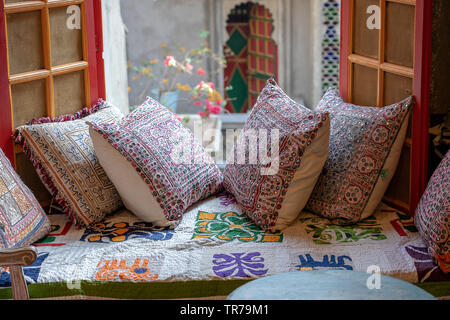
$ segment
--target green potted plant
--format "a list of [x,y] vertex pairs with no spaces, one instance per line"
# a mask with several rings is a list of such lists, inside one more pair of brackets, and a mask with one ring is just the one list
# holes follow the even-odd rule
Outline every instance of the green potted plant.
[[[221,68],[226,67],[226,60],[220,57],[210,49],[206,40],[210,34],[207,30],[202,30],[198,35],[203,41],[200,47],[189,50],[185,47],[177,43],[170,45],[162,43],[159,57],[152,58],[142,62],[142,64],[134,66],[129,61],[128,66],[133,74],[132,80],[144,79],[145,85],[137,97],[140,101],[144,100],[146,96],[151,96],[176,113],[178,102],[187,100],[199,109],[198,114],[203,118],[209,118],[210,114],[220,114],[226,104],[221,94],[217,91],[214,83],[206,81],[206,72],[201,66],[205,59],[210,58],[217,64],[217,68],[215,72],[219,72]],[[182,75],[196,79],[197,85],[191,87],[189,84],[183,84],[179,81]],[[180,99],[180,92],[186,92],[188,98]],[[131,112],[136,106],[130,108]],[[190,119],[185,119],[186,123]]]

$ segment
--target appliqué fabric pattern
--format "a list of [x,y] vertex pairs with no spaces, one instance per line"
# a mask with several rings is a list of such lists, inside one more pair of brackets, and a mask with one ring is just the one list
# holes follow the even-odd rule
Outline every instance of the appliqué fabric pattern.
[[357,242],[365,239],[374,240],[383,240],[387,239],[383,232],[382,226],[377,222],[375,216],[370,217],[352,225],[342,226],[329,224],[328,220],[318,217],[301,218],[298,220],[306,225],[305,229],[308,234],[311,234],[313,241],[317,244],[329,244],[340,243]]
[[232,277],[244,277],[261,276],[265,275],[268,271],[268,269],[265,269],[264,260],[260,252],[251,252],[247,253],[233,253],[229,255],[227,254],[215,254],[213,257],[213,270],[216,275],[223,278]]
[[121,222],[110,222],[106,221],[92,226],[85,229],[84,233],[80,240],[81,241],[85,241],[93,243],[100,243],[123,242],[128,240],[137,238],[140,239],[145,239],[157,241],[163,241],[170,240],[174,234],[173,230],[166,229],[159,227],[157,227],[150,223],[142,221],[138,221],[131,223],[125,221]]
[[190,131],[166,108],[150,97],[143,104],[126,117],[119,123],[92,125],[93,129],[99,133],[117,150],[127,159],[140,175],[160,205],[166,219],[170,221],[180,220],[186,208],[198,201],[222,190],[222,174],[212,159]]
[[416,210],[415,223],[420,234],[427,246],[430,254],[444,273],[450,273],[450,238],[449,234],[450,230],[450,151],[449,151],[433,174]]
[[[235,163],[227,163],[224,173],[224,186],[227,191],[235,196],[237,202],[247,215],[261,228],[269,232],[273,232],[285,196],[292,180],[301,163],[304,152],[311,144],[320,129],[328,119],[328,113],[316,113],[298,104],[288,97],[278,86],[273,79],[270,79],[260,95],[233,149]],[[273,163],[263,164],[262,159],[258,159],[257,164],[250,163],[249,159],[250,150],[261,144],[266,144],[266,141],[261,141],[258,133],[258,139],[250,144],[250,139],[246,138],[248,131],[263,129],[267,129],[267,154],[272,154],[271,130],[278,130],[279,136],[279,146],[278,171],[272,175],[265,175],[261,174],[261,168],[270,168]],[[245,164],[236,163],[241,156],[239,150],[245,151]]]
[[283,234],[279,232],[275,233],[268,233],[262,230],[256,225],[247,216],[234,212],[212,213],[200,211],[198,215],[194,230],[193,239],[209,238],[224,241],[229,241],[238,240],[242,242],[283,242]]
[[413,259],[416,269],[419,283],[434,281],[450,281],[450,274],[444,273],[434,261],[434,258],[430,256],[427,247],[423,245],[422,246],[416,245],[406,245],[404,248],[408,255],[410,255]]
[[157,279],[159,275],[152,270],[149,266],[149,259],[145,259],[141,262],[141,258],[136,258],[133,263],[129,267],[127,264],[127,260],[123,259],[120,260],[119,264],[117,263],[117,259],[109,260],[103,260],[99,262],[97,266],[98,270],[96,274],[96,280],[109,281],[120,279],[120,280],[137,281],[152,281]]
[[101,220],[104,216],[117,210],[123,205],[118,193],[101,166],[95,154],[92,141],[89,134],[89,127],[84,121],[90,121],[95,123],[112,122],[120,120],[123,116],[118,109],[99,99],[98,104],[90,108],[86,108],[73,115],[66,115],[56,118],[46,118],[36,119],[16,129],[15,140],[22,148],[27,156],[32,162],[37,172],[44,184],[64,211],[77,226],[88,225]]
[[317,109],[329,112],[331,123],[329,155],[322,172],[307,204],[306,208],[331,220],[337,224],[351,224],[359,221],[376,185],[392,146],[404,121],[413,104],[412,96],[396,104],[382,108],[370,107],[362,107],[346,103],[341,99],[336,89],[329,89],[321,100]]
[[299,271],[314,270],[330,269],[339,270],[353,270],[353,267],[351,263],[352,259],[348,256],[343,255],[336,258],[336,255],[325,255],[322,257],[322,261],[318,260],[314,260],[310,253],[303,255],[299,255],[300,264],[295,266]]
[[45,213],[29,188],[23,183],[18,175],[14,170],[2,150],[0,148],[0,248],[14,248],[29,245],[43,237],[50,231],[50,223]]

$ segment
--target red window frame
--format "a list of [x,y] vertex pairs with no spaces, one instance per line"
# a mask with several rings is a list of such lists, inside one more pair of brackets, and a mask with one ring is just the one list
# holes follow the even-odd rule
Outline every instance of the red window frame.
[[[86,27],[88,38],[88,55],[91,104],[95,103],[98,98],[106,99],[105,88],[105,81],[103,51],[102,21],[101,0],[86,0]],[[11,135],[13,131],[11,115],[11,96],[9,86],[9,79],[7,51],[7,42],[6,25],[4,17],[4,0],[0,7],[0,102],[0,147],[8,158],[14,165],[14,147]]]
[[[414,65],[413,92],[416,102],[413,111],[412,138],[411,168],[410,171],[410,208],[409,213],[412,217],[426,187],[428,174],[429,116],[430,78],[431,54],[432,22],[433,0],[416,0],[415,40],[414,49]],[[350,47],[350,34],[353,30],[351,24],[351,0],[342,0],[341,5],[340,66],[340,94],[343,99],[348,101],[348,87],[349,67],[351,63],[348,59]]]

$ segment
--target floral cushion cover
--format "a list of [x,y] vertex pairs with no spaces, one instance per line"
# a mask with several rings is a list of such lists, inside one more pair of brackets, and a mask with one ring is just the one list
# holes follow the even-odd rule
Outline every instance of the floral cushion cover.
[[99,99],[97,104],[89,108],[85,108],[74,114],[65,115],[55,118],[45,118],[35,119],[24,125],[17,128],[15,134],[15,140],[23,149],[27,156],[32,162],[37,172],[44,184],[57,202],[76,224],[80,226],[86,226],[101,220],[108,214],[120,209],[123,204],[117,191],[107,176],[96,157],[89,133],[89,127],[85,122],[105,123],[119,121],[123,116],[119,109]]
[[415,224],[417,228],[428,248],[429,253],[440,267],[443,272],[450,273],[450,239],[449,235],[450,229],[450,150],[446,155],[438,167],[433,174],[422,197],[416,210],[415,219]]
[[[235,196],[237,202],[246,214],[262,229],[272,232],[286,228],[300,213],[305,205],[321,171],[328,154],[329,130],[329,118],[326,112],[314,112],[298,104],[286,95],[273,79],[269,79],[265,87],[260,94],[240,134],[232,152],[234,156],[231,163],[228,158],[224,173],[224,185],[226,190]],[[251,161],[252,154],[256,149],[258,145],[258,156],[257,161]],[[269,159],[265,159],[265,152],[261,152],[261,147],[266,148]],[[274,132],[278,132],[278,141],[274,143],[276,135],[272,136]],[[255,137],[252,142],[251,133],[255,133]],[[238,159],[244,156],[243,160]]]
[[[149,189],[149,196],[156,200],[159,205],[160,212],[148,212],[149,215],[156,214],[170,222],[178,223],[189,206],[222,190],[222,174],[212,159],[189,129],[182,124],[171,111],[152,98],[148,98],[144,103],[118,123],[91,124],[91,128],[100,135],[129,162],[130,168],[137,172]],[[128,189],[135,186],[127,186]]]
[[29,245],[47,235],[50,230],[50,223],[45,213],[29,188],[23,183],[18,175],[14,170],[2,150],[0,148],[0,248],[15,248]]
[[368,217],[373,213],[383,196],[396,169],[404,141],[407,129],[407,116],[413,104],[413,98],[409,97],[399,103],[381,108],[373,107],[364,107],[346,103],[339,97],[339,92],[335,89],[329,89],[324,95],[316,110],[321,110],[330,114],[331,126],[329,155],[322,172],[306,206],[308,210],[327,218],[338,224],[351,224]]

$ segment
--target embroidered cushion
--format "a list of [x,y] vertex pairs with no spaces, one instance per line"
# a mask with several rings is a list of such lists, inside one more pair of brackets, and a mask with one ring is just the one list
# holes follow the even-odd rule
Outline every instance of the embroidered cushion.
[[371,107],[362,107],[346,103],[340,98],[337,90],[329,89],[319,103],[317,110],[329,112],[331,121],[330,148],[329,155],[322,172],[307,204],[307,209],[332,220],[335,224],[351,224],[368,217],[372,214],[382,199],[396,169],[406,134],[408,123],[408,114],[413,104],[412,96],[399,103],[381,108]]
[[123,116],[117,108],[100,100],[97,105],[82,110],[73,115],[65,115],[54,119],[48,118],[36,119],[17,129],[15,134],[17,143],[21,145],[27,156],[31,161],[44,184],[60,206],[78,226],[86,226],[102,220],[105,216],[119,209],[123,205],[119,195],[103,169],[97,159],[89,133],[89,127],[85,122],[105,123],[119,121]]
[[[227,164],[224,170],[224,185],[226,190],[235,196],[237,202],[247,215],[261,228],[270,232],[283,229],[295,220],[304,207],[321,171],[328,154],[329,142],[329,118],[326,112],[314,112],[298,104],[289,98],[276,83],[273,79],[270,79],[260,94],[232,150],[233,159],[227,158]],[[253,155],[258,151],[257,157]]]
[[416,210],[415,219],[415,224],[421,236],[428,248],[428,251],[435,261],[440,267],[443,272],[450,273],[450,239],[449,235],[450,231],[450,152],[449,150],[432,176],[422,197]]
[[30,245],[45,236],[50,232],[50,224],[48,218],[31,191],[21,180],[13,168],[1,149],[0,150],[0,248],[16,248]]
[[150,97],[143,104],[118,123],[102,124],[92,123],[90,131],[96,152],[102,165],[119,192],[126,207],[138,217],[159,226],[173,226],[177,224],[188,207],[200,200],[208,197],[222,189],[222,174],[212,159],[195,138],[191,131],[184,126],[168,109]]

